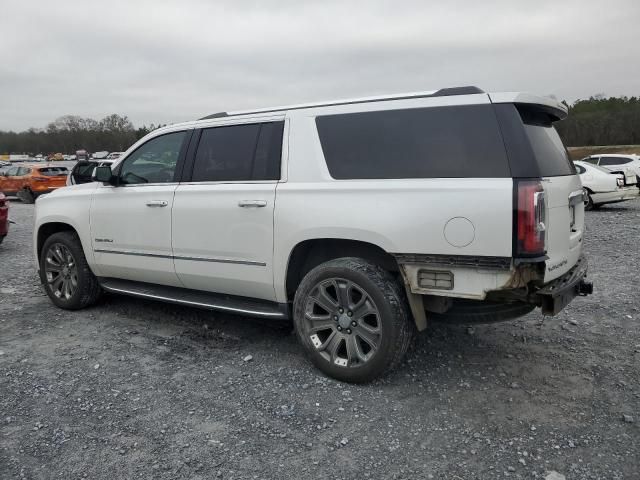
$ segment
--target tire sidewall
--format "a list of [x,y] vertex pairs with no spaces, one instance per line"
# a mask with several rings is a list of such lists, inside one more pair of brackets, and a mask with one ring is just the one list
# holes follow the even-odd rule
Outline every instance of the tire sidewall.
[[[344,267],[323,264],[315,268],[305,276],[298,289],[295,296],[293,313],[295,330],[299,340],[308,353],[313,364],[318,368],[334,378],[352,382],[360,382],[367,381],[385,371],[386,367],[393,357],[398,334],[395,324],[394,319],[399,313],[386,296],[390,292],[384,292],[377,283],[366,274],[358,270]],[[319,353],[306,333],[304,316],[305,312],[305,305],[309,295],[318,283],[330,278],[341,278],[354,282],[370,296],[378,310],[380,325],[382,332],[381,342],[374,357],[363,365],[354,367],[342,367],[329,362]]]
[[[80,308],[86,284],[90,279],[86,277],[90,274],[84,267],[86,262],[82,248],[76,235],[64,232],[51,235],[44,243],[40,256],[40,275],[41,281],[48,296],[56,306],[66,309],[75,309]],[[76,265],[78,278],[78,284],[75,291],[69,300],[59,298],[53,293],[48,284],[44,267],[46,259],[46,253],[53,243],[59,243],[68,248],[73,256]]]

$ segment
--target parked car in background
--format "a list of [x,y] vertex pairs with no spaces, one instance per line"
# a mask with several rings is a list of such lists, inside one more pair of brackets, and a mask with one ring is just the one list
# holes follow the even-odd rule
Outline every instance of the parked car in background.
[[92,305],[103,291],[278,320],[292,318],[300,342],[315,365],[328,375],[344,381],[365,382],[399,365],[417,330],[425,329],[428,321],[487,322],[519,318],[539,306],[546,315],[557,315],[575,296],[592,293],[582,249],[584,230],[583,186],[552,123],[567,116],[567,107],[554,99],[515,93],[488,94],[473,86],[426,92],[215,114],[197,121],[160,128],[137,142],[114,166],[96,166],[92,183],[63,188],[37,201],[33,244],[43,288],[57,307],[74,310]]
[[34,203],[36,198],[41,195],[65,186],[68,173],[67,167],[48,164],[49,165],[23,165],[10,167],[0,175],[0,191],[2,191],[7,195],[14,195],[21,199],[24,203]]
[[61,153],[57,153],[53,154],[50,154],[47,158],[48,161],[61,161],[65,160],[64,155]]
[[579,175],[584,189],[585,201],[585,210],[590,210],[598,208],[603,205],[609,203],[615,203],[638,198],[640,191],[638,187],[638,178],[632,171],[628,170],[626,174],[614,173],[600,166],[586,162],[580,161],[574,162]]
[[115,160],[117,159],[125,153],[123,152],[112,152],[107,155],[106,159],[111,160]]
[[633,154],[626,155],[620,154],[603,154],[599,155],[594,155],[581,159],[581,161],[600,166],[610,171],[624,173],[624,168],[630,168],[640,179],[640,156]]
[[11,165],[11,162],[0,160],[0,168],[2,167],[6,167]]
[[82,184],[92,182],[92,175],[95,167],[103,165],[110,165],[114,162],[110,160],[95,161],[91,160],[84,160],[76,163],[75,165],[69,173],[67,177],[66,185],[71,185]]
[[105,159],[108,157],[109,153],[108,151],[99,151],[91,154],[90,158],[94,160],[100,160]]
[[8,233],[9,227],[9,220],[8,215],[9,207],[9,203],[5,195],[0,190],[0,245]]
[[35,160],[38,161],[40,161],[44,159],[44,156],[42,154],[38,154],[35,156]]
[[87,150],[81,149],[79,150],[77,150],[75,154],[76,156],[76,160],[80,161],[81,160],[88,160],[89,158],[89,154]]

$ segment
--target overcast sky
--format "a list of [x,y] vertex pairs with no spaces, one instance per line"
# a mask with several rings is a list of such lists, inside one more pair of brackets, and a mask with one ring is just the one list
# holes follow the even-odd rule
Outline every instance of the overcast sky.
[[107,0],[0,0],[0,129],[20,130],[43,126],[66,113],[99,119],[111,113],[128,115],[135,125],[194,119],[213,112],[356,96],[438,89],[449,86],[476,85],[485,90],[514,90],[550,94],[569,101],[599,93],[610,95],[640,95],[640,0],[439,1],[325,1]]

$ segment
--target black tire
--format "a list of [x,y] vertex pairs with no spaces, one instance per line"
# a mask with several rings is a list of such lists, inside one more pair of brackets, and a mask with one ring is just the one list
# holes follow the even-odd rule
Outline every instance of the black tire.
[[0,244],[2,244],[5,238],[4,234],[3,236],[0,236]]
[[[357,383],[367,382],[386,373],[394,368],[400,363],[407,351],[415,334],[415,325],[411,317],[403,288],[391,274],[379,266],[360,258],[348,257],[329,261],[316,267],[306,274],[296,291],[293,308],[294,325],[297,336],[315,366],[329,376],[341,381]],[[357,349],[360,353],[365,349],[361,335],[367,333],[372,326],[365,317],[358,318],[362,323],[355,322],[358,313],[356,305],[359,301],[373,306],[376,314],[366,314],[375,318],[375,324],[377,345],[366,353],[367,359],[352,362],[349,354],[348,364],[342,365],[336,364],[331,353],[326,353],[330,345],[322,352],[315,346],[311,329],[312,321],[308,315],[310,302],[317,306],[316,299],[320,286],[334,281],[344,282],[362,293],[360,300],[353,302],[355,316],[351,318],[355,324],[352,335],[351,328],[339,327],[344,329],[339,333],[337,329],[343,319],[349,321],[344,315],[351,312],[342,312],[328,338],[322,341],[328,344],[335,340],[331,335],[344,339],[344,348],[346,352],[349,340],[361,344]],[[322,322],[331,322],[338,318],[336,310],[336,315],[328,314],[329,319]],[[351,304],[352,294],[346,294],[349,299],[346,303]],[[354,337],[346,337],[346,332]],[[317,334],[314,341],[319,342]],[[368,307],[362,311],[370,311]],[[336,292],[336,299],[340,295]],[[336,343],[343,341],[338,339]]]
[[[64,231],[62,232],[54,233],[45,240],[40,256],[40,277],[46,292],[55,305],[63,309],[72,310],[82,309],[95,303],[100,297],[102,290],[96,278],[88,266],[79,237],[75,232]],[[47,256],[55,245],[61,245],[69,251],[75,265],[75,270],[77,279],[75,289],[69,298],[64,298],[56,294],[47,276],[46,268]]]
[[532,311],[536,307],[534,305],[522,302],[504,303],[497,302],[455,299],[452,306],[446,313],[436,313],[428,312],[428,319],[437,322],[441,322],[461,324],[471,324],[490,323],[513,320],[525,315]]
[[593,200],[589,191],[585,189],[584,192],[585,195],[587,200],[585,201],[584,210],[586,211],[590,211],[598,207],[594,205]]
[[35,196],[31,190],[25,188],[25,189],[22,190],[18,192],[16,196],[24,203],[27,204],[31,204],[35,203]]

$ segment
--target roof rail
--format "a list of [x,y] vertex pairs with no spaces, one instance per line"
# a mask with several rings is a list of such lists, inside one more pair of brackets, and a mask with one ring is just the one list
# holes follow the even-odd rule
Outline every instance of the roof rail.
[[356,99],[350,99],[330,101],[278,107],[259,109],[229,112],[221,112],[206,116],[199,120],[203,120],[231,116],[261,113],[266,113],[305,109],[309,108],[377,102],[391,100],[401,100],[406,99],[436,97],[462,95],[480,94],[487,93],[475,86],[464,86],[460,87],[453,87],[440,89],[436,91],[421,92],[368,97]]
[[201,118],[197,120],[204,120],[218,118],[230,116],[226,113],[228,112],[217,112]]

